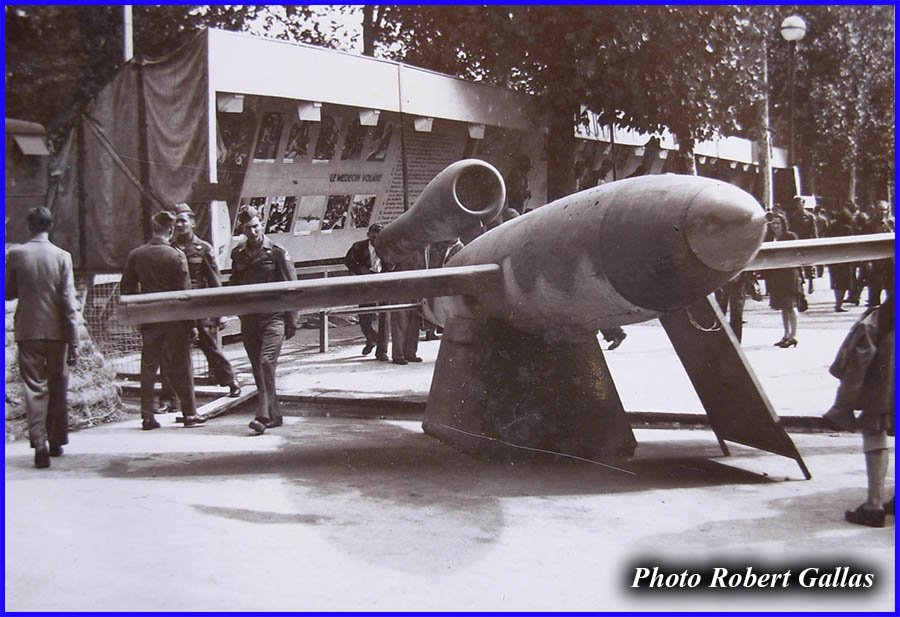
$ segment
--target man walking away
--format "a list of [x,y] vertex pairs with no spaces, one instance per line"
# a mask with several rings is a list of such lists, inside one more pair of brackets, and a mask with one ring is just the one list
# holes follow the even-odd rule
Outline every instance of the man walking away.
[[78,322],[71,255],[49,242],[49,233],[53,224],[52,212],[40,205],[29,212],[26,219],[31,238],[26,244],[10,248],[6,263],[6,300],[18,299],[14,320],[15,339],[17,343],[20,373],[24,384],[26,412],[30,445],[35,450],[34,463],[37,468],[50,467],[50,457],[62,455],[64,445],[68,443],[67,393],[69,367],[77,362]]
[[[197,414],[193,382],[193,373],[190,349],[194,326],[191,320],[144,324],[140,326],[142,340],[141,363],[141,409],[143,430],[153,430],[161,426],[154,416],[154,386],[160,364],[166,365],[168,378],[180,401],[184,416],[184,426],[189,427],[204,423],[206,419]],[[185,254],[171,246],[169,242],[174,230],[175,216],[169,211],[160,211],[151,218],[152,236],[147,243],[131,251],[128,256],[120,285],[121,294],[125,295],[190,289],[190,281]]]

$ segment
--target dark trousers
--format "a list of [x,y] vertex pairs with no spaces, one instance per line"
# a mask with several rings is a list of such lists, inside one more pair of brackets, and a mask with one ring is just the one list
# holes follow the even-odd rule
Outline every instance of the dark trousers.
[[30,340],[18,342],[18,358],[20,373],[24,386],[26,413],[30,443],[32,448],[41,446],[49,439],[50,446],[61,446],[68,443],[67,393],[68,371],[66,360],[68,346],[66,342],[53,340]]
[[[386,313],[379,313],[375,314],[367,313],[359,315],[359,325],[366,339],[366,344],[372,344],[376,346],[376,356],[387,356],[387,345],[388,331]],[[361,304],[360,307],[368,307],[377,306],[377,304],[372,303],[368,304]],[[378,330],[373,326],[376,316],[377,316]]]
[[196,403],[194,394],[192,362],[190,352],[192,322],[182,322],[149,323],[141,326],[142,343],[141,364],[141,409],[144,414],[154,414],[154,389],[157,373],[161,365],[165,365],[167,377],[180,402],[184,415],[194,415],[196,411]]
[[894,270],[893,264],[891,260],[872,261],[868,268],[867,281],[868,293],[867,306],[872,307],[880,305],[883,290],[890,296],[893,290]]
[[392,359],[403,359],[416,357],[417,353],[420,324],[420,318],[418,309],[396,311],[391,314],[389,319],[391,324],[391,351]]
[[[198,333],[198,346],[206,357],[211,375],[218,385],[223,386],[235,383],[235,375],[231,365],[218,346],[217,335],[218,326],[214,320],[204,319],[196,321]],[[167,374],[168,368],[165,361],[161,364],[161,377],[162,387],[160,395],[160,402],[174,403],[176,396]]]
[[277,362],[285,335],[285,324],[282,314],[272,315],[252,315],[240,317],[243,344],[251,364],[256,386],[259,407],[257,417],[275,420],[281,418],[278,406],[276,391],[276,372]]
[[742,288],[743,282],[739,276],[738,279],[727,284],[715,292],[715,296],[718,304],[723,314],[726,314],[730,309],[729,323],[738,341],[742,341],[743,312],[746,298],[746,295]]

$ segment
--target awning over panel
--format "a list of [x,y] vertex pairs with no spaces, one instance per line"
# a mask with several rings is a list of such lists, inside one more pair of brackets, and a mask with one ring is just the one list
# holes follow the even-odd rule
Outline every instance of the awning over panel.
[[11,135],[23,154],[30,156],[48,156],[50,153],[47,147],[43,136],[33,135]]

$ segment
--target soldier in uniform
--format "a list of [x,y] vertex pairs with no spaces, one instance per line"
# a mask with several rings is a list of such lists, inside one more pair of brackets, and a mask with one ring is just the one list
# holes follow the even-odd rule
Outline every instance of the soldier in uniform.
[[[142,340],[141,365],[141,409],[143,430],[151,430],[161,427],[154,415],[154,386],[158,369],[162,363],[166,365],[170,382],[180,401],[184,415],[184,426],[188,427],[204,423],[206,419],[196,414],[196,404],[193,386],[193,374],[190,349],[194,326],[192,321],[177,321],[140,325]],[[121,294],[126,295],[191,289],[186,255],[168,243],[174,231],[175,217],[170,211],[160,211],[152,217],[152,238],[145,244],[131,251],[128,256],[120,285]]]
[[[259,313],[240,316],[243,343],[251,364],[258,394],[259,408],[257,415],[248,426],[258,434],[264,433],[266,429],[281,426],[284,421],[278,407],[275,382],[277,361],[284,339],[292,337],[296,330],[297,311],[277,313]],[[296,275],[291,258],[286,250],[265,237],[258,211],[252,207],[242,207],[237,216],[238,226],[246,241],[234,248],[231,254],[232,270],[230,285],[250,284],[296,280]]]
[[[187,259],[192,289],[200,289],[221,286],[221,279],[212,246],[194,234],[194,213],[188,204],[180,203],[175,206],[175,231],[171,244],[185,254]],[[196,319],[199,348],[206,356],[212,376],[218,385],[229,387],[229,397],[235,398],[239,396],[241,391],[236,381],[233,368],[218,346],[217,331],[224,327],[224,319]],[[175,396],[163,367],[162,373],[163,391],[161,395],[161,412],[174,411]]]

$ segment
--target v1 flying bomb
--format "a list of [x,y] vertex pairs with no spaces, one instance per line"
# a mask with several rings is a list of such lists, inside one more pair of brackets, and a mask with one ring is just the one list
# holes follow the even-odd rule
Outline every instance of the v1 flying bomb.
[[126,322],[141,323],[293,309],[309,309],[412,297],[426,298],[429,318],[445,327],[423,423],[425,432],[473,455],[515,459],[543,452],[602,461],[630,456],[637,445],[596,337],[597,329],[660,319],[698,394],[724,451],[726,439],[794,458],[808,478],[810,474],[760,386],[710,293],[744,270],[805,264],[878,258],[893,255],[893,233],[862,246],[857,240],[836,251],[820,241],[777,242],[771,251],[760,250],[765,228],[764,211],[751,195],[728,183],[696,176],[652,175],[617,181],[569,195],[497,227],[474,239],[438,270],[410,270],[430,244],[464,237],[499,214],[505,202],[505,187],[499,171],[483,160],[458,160],[435,177],[408,211],[384,228],[375,241],[376,252],[400,271],[334,279],[273,283],[121,297],[120,315]]

